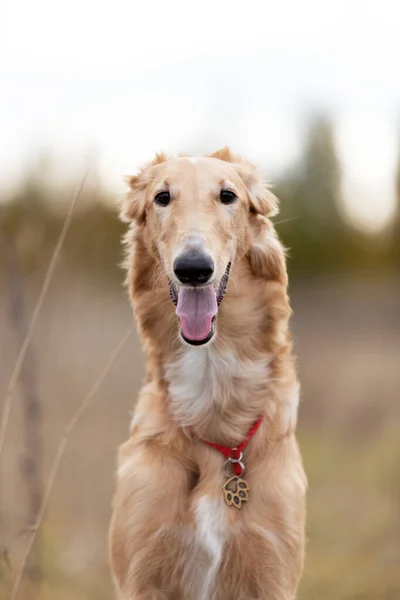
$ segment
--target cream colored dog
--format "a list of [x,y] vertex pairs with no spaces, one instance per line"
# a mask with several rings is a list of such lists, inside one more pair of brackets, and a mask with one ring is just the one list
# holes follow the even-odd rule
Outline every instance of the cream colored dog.
[[130,180],[130,192],[123,207],[122,216],[131,222],[128,237],[127,281],[147,357],[147,377],[137,402],[128,441],[120,447],[117,488],[110,531],[110,556],[118,600],[293,600],[303,566],[306,480],[295,436],[299,389],[293,362],[288,322],[290,314],[284,252],[268,217],[277,213],[277,200],[264,186],[255,167],[223,149],[208,157],[171,159],[161,155]]

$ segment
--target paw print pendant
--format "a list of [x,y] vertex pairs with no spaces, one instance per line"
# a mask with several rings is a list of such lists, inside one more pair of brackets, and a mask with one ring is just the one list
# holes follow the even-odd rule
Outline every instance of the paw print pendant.
[[264,415],[262,413],[257,420],[252,426],[248,432],[246,438],[236,447],[230,447],[205,440],[201,440],[207,445],[221,453],[227,459],[224,463],[223,467],[223,471],[226,478],[226,482],[222,487],[224,498],[228,506],[233,506],[238,509],[241,509],[244,502],[248,502],[249,498],[249,493],[250,488],[247,482],[243,477],[245,466],[243,460],[243,452],[252,438],[258,430],[264,419]]
[[230,506],[232,505],[239,509],[242,507],[242,503],[248,501],[249,499],[248,493],[250,489],[247,482],[243,478],[236,476],[231,476],[226,482],[223,487],[224,496],[226,503]]
[[242,476],[245,470],[245,466],[242,461],[243,457],[243,452],[234,447],[231,451],[231,456],[224,462],[224,473],[227,478],[227,480],[223,486],[224,499],[229,506],[233,506],[239,509],[242,508],[242,503],[248,501],[249,497],[248,493],[250,488],[246,480]]

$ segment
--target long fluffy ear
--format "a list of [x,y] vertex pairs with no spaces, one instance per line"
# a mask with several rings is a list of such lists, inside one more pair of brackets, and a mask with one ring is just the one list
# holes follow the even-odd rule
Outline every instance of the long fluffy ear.
[[145,219],[145,206],[146,196],[147,178],[145,179],[141,173],[139,175],[128,177],[127,182],[130,189],[123,201],[120,214],[121,220],[126,222],[135,221],[138,223],[143,223]]
[[156,154],[154,159],[140,170],[139,174],[127,177],[126,181],[130,188],[128,193],[122,203],[120,215],[121,219],[127,222],[134,221],[138,223],[144,223],[145,219],[146,195],[146,189],[151,177],[151,168],[168,160],[168,157],[162,153]]
[[266,183],[262,181],[261,177],[256,167],[249,163],[242,163],[238,165],[238,170],[247,187],[250,204],[250,211],[255,214],[261,215],[265,217],[271,217],[278,214],[279,210],[278,206],[279,204],[278,200],[274,194],[269,190]]
[[250,186],[249,198],[250,196],[250,210],[256,214],[259,214],[266,217],[271,217],[277,215],[279,211],[279,202],[277,198],[265,185],[256,185],[254,188]]
[[218,150],[209,156],[215,158],[234,164],[247,187],[250,203],[250,208],[251,212],[268,217],[275,216],[278,212],[278,200],[263,181],[257,169],[254,165],[238,155],[234,155],[227,146]]
[[256,215],[251,217],[252,223],[251,222],[252,240],[247,255],[251,269],[256,276],[265,278],[269,280],[279,281],[285,285],[287,284],[287,278],[285,256],[285,251],[277,236],[272,224],[268,219],[261,215]]

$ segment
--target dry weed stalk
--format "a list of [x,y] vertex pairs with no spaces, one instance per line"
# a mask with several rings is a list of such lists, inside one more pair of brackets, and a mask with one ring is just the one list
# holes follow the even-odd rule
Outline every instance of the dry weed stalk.
[[20,350],[7,388],[0,427],[0,458],[2,452],[11,408],[13,395],[25,356],[33,335],[34,329],[56,266],[61,251],[76,208],[88,174],[86,170],[78,190],[69,208],[55,248],[37,301],[27,330],[26,335]]
[[56,453],[47,482],[45,491],[35,524],[33,524],[30,535],[22,560],[20,567],[11,592],[11,600],[16,600],[21,586],[38,530],[41,526],[59,467],[64,454],[69,436],[87,407],[97,392],[122,349],[132,334],[132,330],[128,330],[115,348],[113,352],[104,366],[99,376],[88,393],[84,398],[73,416],[67,425],[65,429]]

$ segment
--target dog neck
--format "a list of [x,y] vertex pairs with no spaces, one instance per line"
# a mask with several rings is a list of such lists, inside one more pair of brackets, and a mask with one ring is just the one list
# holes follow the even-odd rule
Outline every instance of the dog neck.
[[155,286],[154,276],[157,266],[145,250],[140,254],[140,245],[136,250],[136,262],[141,268],[128,271],[128,281],[147,356],[148,380],[156,380],[165,391],[168,414],[180,426],[193,428],[201,437],[228,444],[239,442],[260,414],[265,414],[267,421],[280,431],[294,426],[297,410],[298,386],[291,356],[291,344],[288,328],[290,310],[286,290],[286,278],[269,280],[254,276],[246,258],[234,265],[226,294],[217,317],[217,331],[214,339],[204,347],[186,345],[179,337],[179,323],[169,293],[168,279],[162,275]]
[[218,347],[215,343],[205,347],[186,347],[166,365],[165,372],[171,413],[173,417],[181,426],[190,428],[203,438],[217,440],[223,439],[230,443],[233,435],[235,442],[240,440],[245,432],[264,410],[263,399],[260,394],[260,390],[268,385],[270,356],[266,353],[252,359],[240,356],[234,348]]

